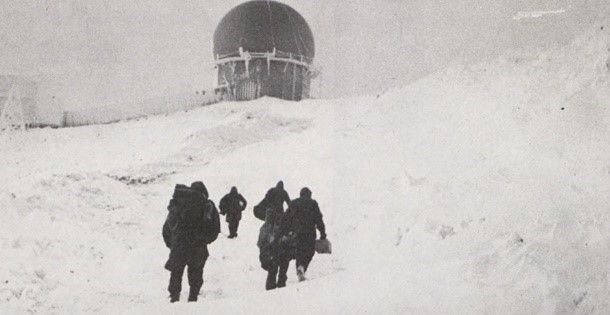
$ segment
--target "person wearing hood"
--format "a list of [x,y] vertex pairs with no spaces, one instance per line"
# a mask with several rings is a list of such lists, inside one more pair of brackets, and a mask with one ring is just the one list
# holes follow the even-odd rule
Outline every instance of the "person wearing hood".
[[220,224],[218,212],[214,203],[208,199],[208,192],[203,182],[194,182],[190,187],[180,184],[176,185],[172,197],[167,208],[169,212],[163,227],[162,233],[165,244],[170,250],[169,258],[164,267],[171,272],[168,290],[170,294],[170,302],[177,302],[180,297],[182,278],[185,267],[188,267],[187,271],[190,290],[188,302],[196,302],[203,283],[203,270],[209,254],[207,245],[215,241],[220,231]]
[[284,209],[283,204],[285,203],[289,206],[290,202],[290,198],[288,194],[284,189],[283,182],[280,180],[275,187],[268,190],[265,196],[257,205],[253,207],[254,216],[260,220],[265,221],[267,209],[271,209],[280,215],[284,213]]
[[243,196],[239,194],[236,187],[232,187],[230,192],[221,199],[219,205],[221,215],[226,215],[226,221],[228,224],[230,234],[227,238],[233,238],[237,237],[237,232],[242,215],[242,211],[246,210],[247,202]]
[[264,199],[268,201],[268,206],[280,214],[284,214],[284,202],[288,207],[290,204],[290,198],[288,194],[284,189],[284,183],[280,180],[276,185],[276,186],[268,190]]
[[305,275],[309,265],[315,253],[316,231],[316,227],[320,233],[320,239],[326,239],[326,232],[322,214],[316,200],[312,199],[312,192],[305,186],[300,192],[300,197],[290,202],[290,205],[283,217],[281,227],[282,243],[288,243],[292,242],[296,243],[296,250],[293,257],[296,261],[297,275],[300,282],[306,279]]

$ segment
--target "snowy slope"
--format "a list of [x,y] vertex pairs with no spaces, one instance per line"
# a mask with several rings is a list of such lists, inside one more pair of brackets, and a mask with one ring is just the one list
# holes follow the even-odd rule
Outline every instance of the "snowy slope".
[[[608,32],[597,25],[569,46],[536,54],[518,54],[470,68],[453,68],[384,95],[337,100],[315,100],[293,103],[266,98],[247,103],[224,103],[187,112],[114,124],[0,135],[0,208],[5,210],[0,229],[0,314],[124,313],[129,314],[179,313],[220,313],[453,314],[476,313],[491,314],[602,314],[610,312],[610,146],[610,41]],[[264,292],[265,272],[259,267],[256,238],[260,224],[247,208],[237,240],[222,235],[210,248],[211,256],[204,272],[203,298],[197,303],[168,304],[166,288],[169,274],[162,268],[168,253],[161,239],[161,229],[173,184],[204,180],[215,202],[235,184],[252,206],[281,178],[294,199],[303,185],[311,188],[323,211],[334,254],[314,256],[307,282],[297,283],[292,264],[286,289]]]

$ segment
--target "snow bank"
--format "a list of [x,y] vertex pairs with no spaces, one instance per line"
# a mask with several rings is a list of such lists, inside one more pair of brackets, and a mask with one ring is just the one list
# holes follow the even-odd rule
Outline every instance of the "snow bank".
[[[610,129],[610,38],[600,24],[567,47],[532,55],[511,55],[499,61],[441,72],[407,87],[383,95],[337,100],[314,100],[292,103],[267,98],[247,103],[224,103],[184,113],[107,125],[0,135],[1,155],[0,207],[6,213],[0,224],[0,299],[3,313],[123,313],[130,314],[175,313],[388,313],[444,314],[467,313],[522,314],[609,313],[610,205]],[[203,180],[216,202],[235,184],[252,206],[281,178],[293,199],[302,186],[309,186],[321,206],[335,253],[315,256],[306,283],[297,283],[292,264],[286,289],[264,292],[265,275],[257,260],[256,237],[260,223],[247,210],[236,240],[222,236],[211,246],[201,303],[168,304],[166,288],[169,275],[162,267],[168,254],[159,234],[166,212],[165,208],[174,184]]]
[[[451,272],[459,273],[476,289],[462,298],[457,309],[467,312],[474,309],[479,313],[605,313],[608,309],[608,270],[610,189],[607,138],[609,140],[610,43],[607,30],[598,25],[569,46],[556,51],[546,52],[531,60],[509,58],[471,68],[451,69],[401,90],[385,95],[384,110],[402,112],[391,117],[411,117],[394,122],[405,153],[404,176],[412,188],[407,191],[413,204],[423,212],[415,223],[408,214],[401,231],[411,230],[401,245],[427,252],[431,261],[462,256],[461,268],[452,268]],[[429,239],[432,234],[448,244]],[[437,255],[447,251],[449,257]],[[415,140],[413,135],[425,135]]]

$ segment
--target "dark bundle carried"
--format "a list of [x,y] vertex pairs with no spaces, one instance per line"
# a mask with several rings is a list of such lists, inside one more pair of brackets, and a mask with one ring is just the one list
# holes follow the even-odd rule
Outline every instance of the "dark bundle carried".
[[267,210],[270,206],[268,201],[267,198],[265,198],[262,200],[256,205],[253,207],[254,216],[260,220],[265,221],[266,212]]
[[323,254],[331,254],[332,252],[332,243],[327,239],[317,239],[315,243],[315,249],[316,253]]

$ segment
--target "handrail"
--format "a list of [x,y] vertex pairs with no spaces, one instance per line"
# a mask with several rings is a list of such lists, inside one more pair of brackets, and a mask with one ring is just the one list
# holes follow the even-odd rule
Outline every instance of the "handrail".
[[215,64],[223,63],[219,61],[231,58],[242,57],[238,59],[232,59],[232,61],[243,60],[244,54],[246,54],[252,57],[260,58],[269,55],[272,57],[280,56],[281,57],[297,60],[309,64],[313,63],[313,59],[300,54],[290,53],[278,50],[275,47],[272,52],[252,52],[244,51],[243,47],[239,47],[239,50],[233,53],[224,54],[220,55],[220,54],[215,55]]
[[[216,60],[214,63],[217,65],[223,64],[236,61],[244,61],[258,58],[263,59],[268,57],[264,56],[260,56],[255,54],[251,54],[252,59],[247,59],[243,57],[232,57]],[[290,58],[272,57],[267,58],[272,61],[279,61],[296,64],[310,69],[311,65],[305,62],[304,62]]]
[[[249,68],[249,64],[252,59],[266,59],[267,63],[267,68],[268,76],[270,73],[270,62],[273,61],[285,62],[287,64],[293,64],[304,67],[310,74],[313,77],[317,76],[318,71],[315,70],[310,63],[303,61],[304,56],[301,55],[294,55],[290,53],[286,54],[285,52],[278,52],[275,47],[272,52],[261,53],[244,51],[243,47],[239,47],[239,56],[225,57],[221,58],[218,54],[214,62],[216,66],[239,61],[244,61],[246,70],[246,76],[249,77],[250,73]],[[299,60],[292,57],[294,56],[299,56]]]

